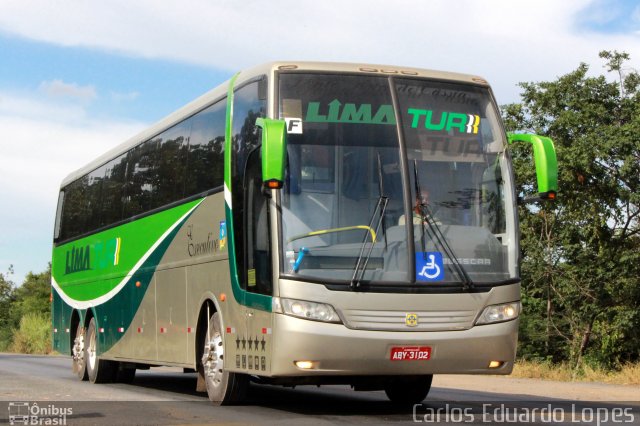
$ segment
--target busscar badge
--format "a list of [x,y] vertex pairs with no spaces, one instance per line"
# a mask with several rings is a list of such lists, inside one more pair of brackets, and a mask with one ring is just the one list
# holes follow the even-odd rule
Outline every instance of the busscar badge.
[[407,313],[405,318],[405,322],[406,326],[410,327],[414,327],[418,325],[418,315],[414,313]]

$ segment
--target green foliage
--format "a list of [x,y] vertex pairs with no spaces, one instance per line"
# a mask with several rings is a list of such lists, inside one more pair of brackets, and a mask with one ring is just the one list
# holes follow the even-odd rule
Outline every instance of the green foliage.
[[[586,64],[552,82],[522,83],[522,103],[505,106],[503,113],[507,130],[528,131],[550,136],[556,144],[559,167],[559,197],[556,202],[537,206],[521,206],[519,210],[522,233],[523,262],[522,267],[525,314],[522,321],[520,352],[526,358],[571,362],[577,369],[583,361],[599,367],[614,368],[626,362],[638,361],[640,349],[640,76],[635,72],[624,71],[623,64],[630,56],[625,53],[604,51],[600,55],[610,72],[617,72],[617,81],[609,81],[605,76],[589,77]],[[530,154],[525,147],[514,146],[512,153],[520,193],[531,193],[530,183],[535,181]]]
[[[47,323],[46,342],[50,340],[51,317],[50,308],[50,278],[51,274],[50,264],[46,271],[38,274],[29,273],[21,286],[17,287],[8,278],[13,272],[11,267],[7,274],[0,273],[0,351],[11,350],[22,350],[21,348],[31,348],[42,353],[43,344],[35,331],[37,327],[33,324],[38,321]],[[30,316],[25,325],[26,329],[22,332],[23,326],[22,320]],[[35,315],[36,319],[30,317]]]
[[10,309],[13,299],[13,283],[8,279],[9,273],[5,274],[0,273],[0,351],[4,351],[8,349],[11,341],[11,333],[12,323],[10,315]]
[[28,313],[21,318],[19,329],[14,332],[13,341],[11,348],[14,352],[33,354],[48,354],[51,350],[51,323],[49,317],[38,313]]
[[22,285],[14,290],[14,301],[11,306],[10,311],[10,316],[14,327],[18,325],[22,317],[29,313],[34,313],[43,316],[50,316],[50,312],[51,306],[49,301],[51,292],[51,266],[49,265],[46,271],[38,274],[28,273]]

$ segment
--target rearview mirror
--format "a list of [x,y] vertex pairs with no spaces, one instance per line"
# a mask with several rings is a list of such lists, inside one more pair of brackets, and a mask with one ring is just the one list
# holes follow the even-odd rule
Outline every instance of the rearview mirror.
[[264,118],[258,118],[255,125],[262,129],[262,178],[264,186],[270,189],[277,189],[282,188],[284,182],[286,151],[286,125],[284,120],[279,120]]
[[558,168],[555,148],[553,142],[550,138],[531,134],[523,134],[507,133],[509,145],[515,142],[527,142],[532,144],[537,178],[537,195],[526,197],[525,202],[547,200],[555,200],[558,189]]

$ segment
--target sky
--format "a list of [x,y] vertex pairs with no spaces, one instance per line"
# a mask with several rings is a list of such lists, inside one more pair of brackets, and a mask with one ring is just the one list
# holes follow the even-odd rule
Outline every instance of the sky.
[[606,72],[598,55],[599,50],[627,51],[632,57],[627,69],[640,70],[640,0],[395,0],[276,0],[272,1],[192,0],[0,0],[0,245],[0,273],[6,273],[12,264],[15,272],[9,278],[19,285],[27,273],[44,271],[51,257],[53,225],[60,182],[65,176],[232,76],[236,71],[272,60],[311,60],[386,64],[479,74],[490,82],[500,104],[519,101],[519,81],[550,81],[573,70],[582,62],[589,64],[594,75]]

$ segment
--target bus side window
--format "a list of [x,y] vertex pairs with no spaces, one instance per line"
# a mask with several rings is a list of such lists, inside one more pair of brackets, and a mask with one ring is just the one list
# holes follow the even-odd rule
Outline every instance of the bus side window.
[[155,153],[155,179],[157,182],[157,186],[154,190],[153,199],[151,208],[155,208],[172,203],[183,198],[185,187],[185,181],[188,145],[188,136],[191,129],[191,119],[187,119],[164,132],[158,137],[159,141],[157,149]]
[[226,111],[226,100],[225,98],[193,116],[189,141],[187,163],[188,172],[185,178],[185,198],[223,185],[224,179],[224,142]]
[[122,203],[123,193],[123,187],[126,168],[126,154],[123,154],[118,157],[107,164],[105,177],[103,182],[102,197],[102,219],[101,226],[107,226],[122,220],[122,213],[123,207]]
[[147,212],[153,208],[153,195],[157,188],[157,181],[154,179],[156,170],[154,160],[156,154],[158,143],[158,138],[145,142],[135,147],[128,152],[127,163],[127,174],[125,178],[124,218],[132,217]]
[[61,190],[59,193],[58,203],[56,213],[54,231],[54,241],[56,241],[60,238],[62,218],[64,202],[65,191]]
[[85,229],[87,213],[86,208],[86,184],[87,178],[85,176],[71,183],[64,189],[65,193],[65,197],[62,215],[61,226],[61,232],[60,239],[63,240],[69,239],[84,233]]

